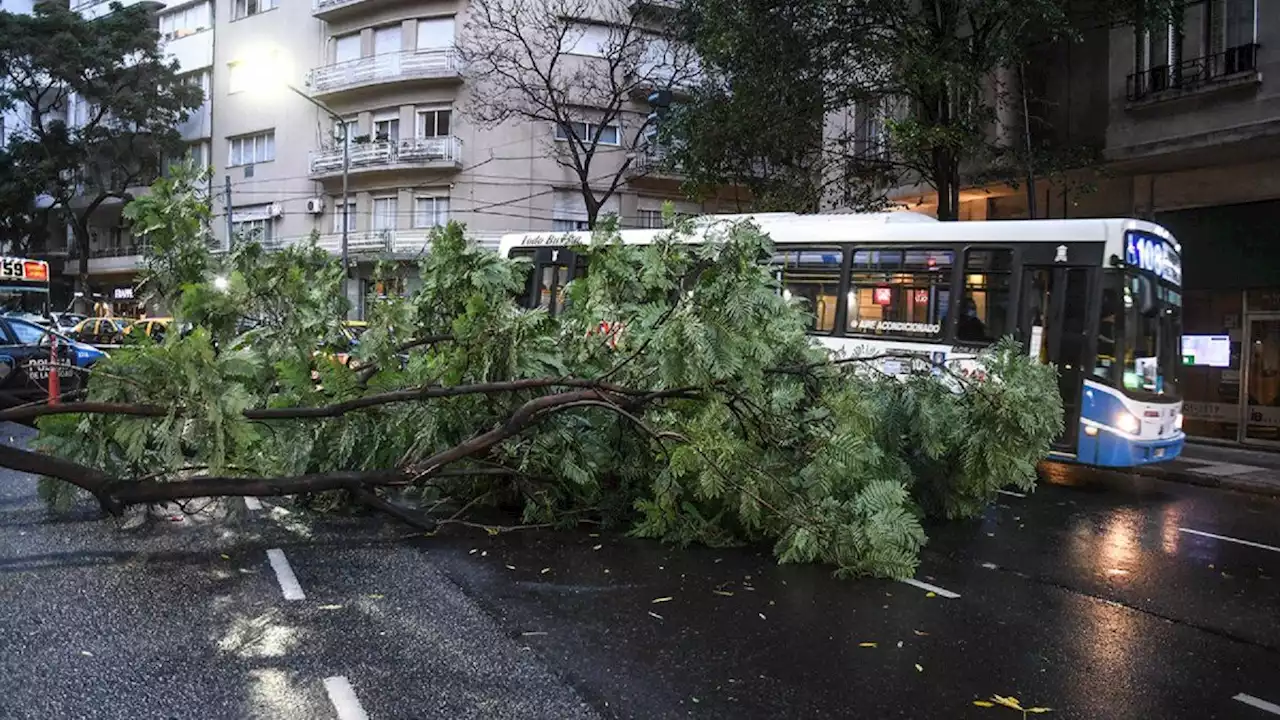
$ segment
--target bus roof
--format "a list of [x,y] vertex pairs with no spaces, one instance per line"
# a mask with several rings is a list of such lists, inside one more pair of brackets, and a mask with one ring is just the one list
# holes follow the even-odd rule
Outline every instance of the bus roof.
[[[694,220],[694,238],[741,220],[751,220],[777,244],[871,243],[950,243],[1099,242],[1107,244],[1104,253],[1124,255],[1124,235],[1129,230],[1144,231],[1163,238],[1180,254],[1181,248],[1169,232],[1155,223],[1127,218],[1042,220],[1012,220],[969,222],[940,222],[929,216],[911,212],[816,214],[774,213],[750,215],[707,215]],[[586,245],[591,241],[591,232],[505,234],[501,239],[499,250],[505,257],[515,247]],[[628,244],[648,244],[669,231],[663,229],[621,230],[621,240]]]

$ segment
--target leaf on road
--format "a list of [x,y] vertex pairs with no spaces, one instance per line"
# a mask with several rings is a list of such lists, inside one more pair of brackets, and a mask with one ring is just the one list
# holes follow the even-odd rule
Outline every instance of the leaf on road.
[[914,665],[915,669],[919,672],[923,672],[923,667],[919,664],[918,663]]
[[83,650],[79,652],[84,656],[89,657],[93,657],[93,653],[89,651]]
[[338,610],[343,608],[343,605],[337,604],[328,604],[319,606],[318,609],[323,610]]
[[648,614],[653,617],[657,619],[661,620],[665,619],[660,615],[652,611],[649,611]]
[[927,636],[930,634],[928,633],[923,631],[917,630],[913,630],[914,634],[918,636]]
[[1036,714],[1053,712],[1052,708],[1038,707],[1033,707],[1031,708],[1026,708],[1023,712],[1030,713],[1034,713]]
[[973,705],[980,707],[987,708],[991,708],[995,706],[993,703],[987,701],[981,700],[974,700]]
[[225,560],[229,560],[231,559],[229,555],[227,554],[221,554],[220,557]]
[[385,596],[382,594],[372,593],[374,594],[368,594],[365,596],[371,599],[381,599]]
[[877,642],[860,642],[858,647],[869,648],[875,648],[879,646]]
[[546,574],[550,572],[552,568],[548,567],[547,568],[543,568],[540,572],[540,574]]
[[474,554],[478,552],[478,549],[474,548],[470,550],[468,554]]
[[651,601],[653,604],[669,602],[674,598],[669,596],[662,597],[656,598]]
[[926,593],[926,597],[929,598],[934,598],[936,597],[936,593],[931,591]]
[[730,597],[734,596],[733,592],[722,590],[712,590],[713,593],[721,596]]
[[765,614],[763,613],[758,613],[759,616],[761,620],[765,620],[767,619]]
[[603,545],[598,544],[592,547],[592,551],[597,551],[601,549]]
[[515,566],[510,564],[506,564],[505,567],[509,570],[516,570]]
[[1023,709],[1016,697],[1006,697],[998,695],[993,695],[991,699],[997,704],[1017,710],[1022,711]]
[[544,631],[528,631],[526,632],[521,632],[522,636],[544,636],[548,633]]

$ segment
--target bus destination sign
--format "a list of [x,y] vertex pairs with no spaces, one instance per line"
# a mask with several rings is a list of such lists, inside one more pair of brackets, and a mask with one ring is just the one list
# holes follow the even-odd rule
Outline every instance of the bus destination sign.
[[1129,231],[1126,238],[1126,264],[1154,274],[1161,279],[1180,287],[1182,278],[1182,269],[1179,255],[1162,239],[1157,236]]

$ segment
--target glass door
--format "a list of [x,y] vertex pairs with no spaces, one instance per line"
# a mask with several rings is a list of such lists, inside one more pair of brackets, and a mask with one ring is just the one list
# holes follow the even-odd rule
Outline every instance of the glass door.
[[1245,325],[1247,333],[1244,339],[1245,368],[1242,427],[1242,441],[1280,444],[1280,313],[1248,314]]
[[1059,387],[1064,409],[1064,432],[1053,445],[1056,450],[1075,451],[1081,404],[1082,380],[1089,363],[1088,321],[1089,303],[1089,269],[1047,266],[1023,268],[1019,325],[1020,336],[1027,345],[1030,355],[1045,363],[1055,364],[1059,374]]

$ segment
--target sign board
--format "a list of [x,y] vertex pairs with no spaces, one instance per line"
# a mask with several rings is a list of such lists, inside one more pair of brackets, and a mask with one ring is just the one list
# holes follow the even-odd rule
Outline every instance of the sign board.
[[[1188,401],[1183,403],[1183,413],[1186,418],[1191,419],[1216,422],[1238,423],[1240,406],[1233,403],[1195,402]],[[1280,407],[1249,406],[1248,411],[1248,421],[1251,425],[1263,427],[1280,427]]]
[[1181,351],[1185,365],[1216,367],[1230,367],[1231,347],[1231,340],[1229,335],[1183,335],[1181,339]]
[[21,280],[35,282],[47,282],[49,278],[48,262],[10,257],[1,257],[0,262],[0,279]]
[[1154,274],[1161,279],[1180,287],[1182,278],[1182,269],[1179,255],[1168,243],[1158,236],[1141,232],[1131,231],[1126,234],[1125,264]]

